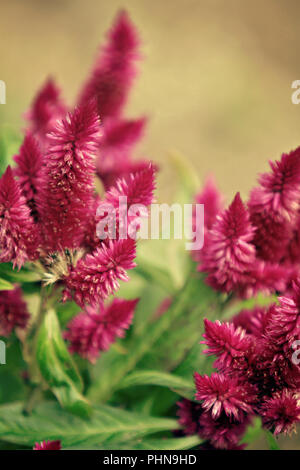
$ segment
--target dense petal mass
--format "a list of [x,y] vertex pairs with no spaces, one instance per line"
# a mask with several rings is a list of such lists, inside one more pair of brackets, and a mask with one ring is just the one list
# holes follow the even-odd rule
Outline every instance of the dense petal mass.
[[18,184],[14,179],[12,171],[9,166],[6,171],[0,179],[0,217],[1,221],[0,230],[0,262],[7,262],[12,261],[14,266],[21,267],[27,259],[33,259],[37,257],[38,239],[37,230],[25,199],[21,194],[21,190]]
[[38,142],[31,133],[27,133],[20,149],[19,154],[14,157],[14,159],[17,165],[14,172],[17,177],[23,195],[26,200],[27,204],[31,210],[31,214],[35,217],[37,216],[36,200],[37,194],[40,188],[43,160],[42,154]]
[[49,441],[36,442],[34,446],[33,450],[61,450],[61,440],[51,441],[47,440]]
[[202,257],[203,262],[201,266],[201,271],[208,273],[207,282],[216,289],[226,292],[232,291],[249,282],[249,271],[254,267],[255,259],[255,248],[251,243],[254,233],[254,229],[250,222],[248,212],[241,200],[240,195],[237,194],[229,208],[217,217],[217,220],[207,235]]
[[288,433],[292,431],[300,420],[300,411],[299,400],[295,394],[285,388],[283,391],[276,394],[262,405],[261,413],[263,420],[263,424],[275,434],[284,433]]
[[196,372],[194,376],[195,380],[196,390],[195,398],[200,401],[203,401],[202,405],[205,411],[211,411],[212,417],[215,419],[219,418],[223,411],[228,417],[233,417],[237,420],[242,419],[244,412],[248,413],[252,413],[253,411],[252,405],[255,399],[254,394],[250,387],[245,384],[238,383],[237,379],[226,376],[222,374],[213,373],[210,377],[206,375],[202,376]]
[[75,268],[74,267],[65,279],[66,289],[64,295],[65,299],[74,296],[74,300],[81,306],[88,304],[95,305],[100,302],[119,288],[119,284],[118,280],[128,281],[128,276],[126,271],[135,267],[134,259],[136,255],[136,249],[134,240],[130,239],[122,240],[110,241],[108,245],[102,245],[92,253],[79,260]]
[[60,97],[60,91],[54,81],[50,78],[46,82],[36,96],[29,111],[27,112],[26,117],[30,124],[30,130],[35,135],[44,149],[47,145],[47,134],[52,130],[56,120],[62,118],[67,112],[66,108]]
[[91,101],[88,105],[78,108],[71,114],[57,123],[55,129],[49,136],[50,140],[43,177],[41,193],[39,197],[39,213],[42,220],[45,241],[45,245],[50,252],[61,249],[78,247],[84,236],[85,226],[89,219],[94,193],[95,154],[100,133],[99,118],[94,105]]
[[115,298],[109,306],[104,306],[102,303],[95,307],[88,306],[84,311],[71,320],[67,327],[68,329],[64,336],[70,343],[69,349],[72,353],[76,352],[83,357],[94,363],[99,355],[99,352],[108,350],[111,344],[118,338],[124,337],[125,331],[130,326],[138,299],[132,300],[126,300]]
[[131,85],[136,74],[136,61],[139,57],[138,49],[139,43],[139,39],[137,33],[126,12],[122,11],[118,16],[114,25],[109,33],[107,43],[103,49],[91,75],[84,87],[80,96],[80,104],[87,103],[90,99],[97,98],[98,110],[100,116],[103,121],[108,117],[118,116],[126,102]]
[[29,318],[29,314],[25,303],[22,297],[22,292],[19,287],[15,287],[15,289],[8,291],[0,291],[0,336],[4,336],[6,337],[10,335],[13,329],[17,327],[23,329],[27,326]]

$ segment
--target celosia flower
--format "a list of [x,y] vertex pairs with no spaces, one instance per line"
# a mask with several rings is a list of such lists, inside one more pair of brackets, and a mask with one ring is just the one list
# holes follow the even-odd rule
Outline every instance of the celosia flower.
[[210,377],[206,375],[202,376],[196,372],[194,375],[196,388],[196,393],[195,398],[199,401],[203,401],[202,406],[205,411],[210,411],[214,419],[218,419],[223,411],[228,417],[232,417],[238,420],[243,418],[244,413],[253,413],[253,408],[252,406],[255,399],[253,391],[247,383],[243,384],[238,382],[237,379],[226,376],[222,374],[213,373]]
[[110,305],[106,306],[101,303],[95,307],[88,306],[85,310],[72,319],[67,326],[68,330],[64,336],[70,343],[69,349],[72,353],[76,352],[83,357],[94,363],[98,356],[100,351],[104,351],[108,350],[110,346],[117,338],[121,338],[125,336],[125,330],[128,329],[132,321],[134,312],[138,299],[132,300],[126,300],[115,298]]
[[241,285],[249,283],[249,271],[253,268],[255,261],[255,248],[251,243],[254,233],[254,229],[250,222],[247,210],[242,202],[239,194],[237,194],[229,208],[216,218],[217,220],[207,235],[202,257],[203,262],[201,266],[201,271],[208,273],[207,283],[215,288],[224,292],[228,292],[233,291]]
[[239,370],[245,366],[245,359],[251,355],[253,348],[253,342],[251,336],[246,334],[245,330],[240,327],[236,327],[230,323],[221,323],[220,321],[212,322],[206,319],[204,320],[205,328],[205,332],[202,336],[206,339],[202,343],[207,345],[208,349],[204,351],[205,354],[218,356],[214,366],[225,372],[232,370]]
[[84,306],[85,303],[95,305],[100,302],[119,288],[119,284],[118,280],[128,281],[128,276],[126,271],[135,267],[134,259],[136,255],[136,251],[135,242],[131,239],[111,241],[106,245],[103,244],[92,253],[79,260],[76,266],[72,268],[69,274],[65,279],[66,288],[64,294],[64,299],[74,297],[74,299],[80,306]]
[[232,321],[235,327],[240,327],[244,329],[248,334],[252,334],[257,337],[261,338],[265,331],[269,318],[269,309],[266,307],[256,307],[251,310],[243,310],[238,314],[233,317]]
[[12,261],[14,266],[21,267],[27,259],[34,259],[37,255],[37,233],[33,219],[30,214],[30,210],[26,203],[25,199],[22,195],[18,183],[14,180],[12,171],[10,165],[0,179],[0,217],[1,221],[0,232],[0,262],[7,262]]
[[119,115],[127,99],[132,82],[136,74],[136,67],[135,63],[139,56],[138,50],[139,40],[137,33],[126,12],[122,11],[118,16],[114,25],[109,33],[107,43],[103,49],[91,75],[81,93],[80,100],[81,104],[86,103],[93,98],[97,98],[98,107],[98,111],[102,121],[105,121],[107,117],[114,117]]
[[51,441],[47,440],[49,441],[43,441],[39,443],[37,441],[35,444],[33,450],[61,450],[61,440]]
[[223,208],[223,197],[216,185],[215,181],[213,177],[210,177],[206,179],[203,189],[200,193],[196,195],[195,200],[195,204],[204,204],[204,208],[205,214],[204,220],[205,228],[209,230],[211,229],[216,220],[217,215],[220,213]]
[[260,412],[263,420],[263,424],[276,435],[280,433],[288,433],[292,431],[300,420],[300,413],[299,398],[292,392],[286,389],[273,395],[273,397],[264,402]]
[[288,154],[283,154],[280,161],[270,162],[271,172],[263,174],[259,179],[260,187],[256,188],[252,191],[249,203],[249,207],[252,223],[257,227],[254,242],[258,250],[259,256],[266,260],[279,261],[284,255],[293,232],[298,217],[298,213],[300,205],[300,149],[298,148]]
[[178,421],[182,425],[184,434],[188,435],[199,434],[201,429],[200,426],[200,418],[204,411],[201,404],[196,403],[191,401],[187,399],[183,399],[176,404],[178,405],[177,416],[179,417]]
[[0,291],[0,336],[4,336],[6,337],[10,335],[14,328],[19,328],[23,329],[26,328],[29,318],[29,314],[25,303],[22,298],[22,292],[19,287],[15,287],[13,290],[5,291]]
[[91,215],[89,210],[92,204],[94,189],[94,176],[95,168],[94,157],[98,142],[99,134],[99,120],[94,103],[90,102],[85,106],[78,108],[64,119],[56,123],[55,129],[49,136],[50,142],[46,159],[46,165],[41,184],[41,190],[38,201],[46,248],[51,251],[67,248],[77,248],[84,237],[85,225]]
[[30,123],[30,129],[35,135],[44,149],[47,144],[47,134],[53,130],[53,125],[55,124],[56,120],[62,118],[67,112],[66,108],[60,97],[60,91],[54,81],[50,77],[46,82],[36,96],[29,111],[26,113],[26,117]]
[[136,120],[114,119],[107,119],[102,127],[103,133],[99,147],[96,163],[97,174],[101,180],[106,190],[115,183],[117,179],[146,168],[147,161],[132,161],[131,152],[134,146],[141,138],[143,134],[146,121],[145,118],[135,119]]
[[36,196],[40,186],[40,181],[43,162],[42,154],[38,143],[31,133],[27,133],[20,149],[19,154],[14,157],[14,159],[17,164],[14,172],[17,177],[23,195],[26,200],[27,204],[31,210],[31,214],[35,217],[37,216],[36,201]]

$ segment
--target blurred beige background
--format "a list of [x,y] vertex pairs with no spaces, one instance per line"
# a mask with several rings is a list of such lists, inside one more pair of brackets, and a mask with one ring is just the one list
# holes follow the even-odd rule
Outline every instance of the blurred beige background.
[[[119,8],[126,7],[140,31],[145,59],[140,66],[140,74],[128,105],[128,116],[148,115],[150,120],[147,134],[137,153],[152,158],[161,165],[160,195],[169,195],[173,185],[173,174],[166,157],[169,149],[177,149],[193,162],[201,179],[209,172],[214,172],[221,188],[229,199],[239,189],[244,197],[255,182],[257,173],[266,170],[268,159],[278,158],[281,152],[288,151],[300,144],[300,107],[291,103],[291,82],[300,78],[300,2],[296,0],[163,0],[53,0],[49,1],[25,0],[0,0],[1,29],[0,36],[0,79],[5,81],[7,86],[7,105],[0,105],[0,123],[18,130],[22,125],[22,113],[27,110],[36,91],[50,73],[58,82],[69,105],[74,102],[82,81],[86,76],[97,54],[98,47]],[[287,440],[283,446],[296,447],[296,443]]]
[[1,0],[0,78],[7,83],[7,104],[0,106],[1,124],[9,124],[18,129],[22,125],[21,115],[28,107],[36,90],[50,73],[64,89],[64,95],[70,104],[74,101],[80,86],[95,59],[98,47],[119,8],[124,7],[129,11],[141,34],[145,60],[140,66],[140,74],[128,105],[128,115],[133,116],[145,113],[150,117],[148,132],[137,153],[146,155],[161,163],[160,194],[168,194],[173,179],[166,158],[167,150],[178,149],[194,163],[201,178],[212,170],[215,174],[222,189],[229,198],[239,189],[245,197],[255,181],[257,173],[267,169],[267,159],[279,157],[280,153],[291,149],[300,143],[300,107],[291,103],[291,82],[300,78],[300,38],[299,23],[300,3],[296,0],[255,0],[250,2],[239,0],[109,0],[54,0],[50,1],[24,0]]

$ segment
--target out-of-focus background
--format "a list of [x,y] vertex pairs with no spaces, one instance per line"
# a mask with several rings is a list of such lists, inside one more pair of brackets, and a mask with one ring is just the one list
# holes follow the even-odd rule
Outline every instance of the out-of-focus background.
[[[300,78],[300,3],[296,0],[185,0],[59,0],[44,1],[32,0],[0,0],[1,30],[0,35],[0,79],[7,83],[7,105],[0,105],[0,124],[18,130],[23,126],[22,115],[28,108],[35,93],[48,76],[52,75],[62,88],[64,97],[70,105],[75,102],[80,85],[88,73],[97,55],[98,48],[119,9],[126,8],[139,29],[143,44],[144,61],[140,65],[140,75],[133,90],[127,111],[129,118],[145,114],[150,118],[147,134],[136,154],[153,159],[160,164],[160,197],[168,198],[173,187],[173,173],[167,158],[168,152],[173,149],[178,150],[192,162],[201,178],[212,172],[229,200],[237,190],[246,197],[258,174],[267,168],[267,160],[276,158],[300,144],[300,107],[291,103],[292,82]],[[296,438],[282,442],[282,447],[300,447]]]
[[161,165],[160,195],[168,195],[174,179],[165,155],[170,149],[177,149],[192,161],[201,177],[213,171],[225,195],[230,199],[238,189],[245,197],[256,180],[257,173],[267,169],[267,160],[279,157],[281,152],[288,151],[300,144],[300,107],[291,103],[291,82],[300,78],[300,3],[296,0],[255,0],[250,2],[238,0],[109,0],[55,0],[49,1],[27,0],[1,0],[0,79],[5,81],[7,86],[7,104],[0,106],[0,123],[19,129],[22,125],[22,113],[27,110],[36,91],[50,73],[58,82],[69,105],[74,102],[81,83],[89,71],[98,51],[98,47],[118,10],[125,7],[138,27],[143,43],[144,60],[140,65],[140,75],[133,90],[128,107],[128,116],[148,115],[150,120],[147,134],[137,153],[153,159]]

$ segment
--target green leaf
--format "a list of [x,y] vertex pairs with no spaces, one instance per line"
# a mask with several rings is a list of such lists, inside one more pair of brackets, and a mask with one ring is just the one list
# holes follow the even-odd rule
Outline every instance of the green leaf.
[[0,177],[4,173],[8,165],[12,163],[12,156],[16,154],[21,144],[21,137],[10,128],[6,127],[1,130],[0,141]]
[[40,275],[32,270],[31,270],[26,266],[22,267],[19,271],[13,269],[12,263],[1,263],[0,266],[0,276],[5,279],[11,282],[20,283],[29,283],[33,282],[40,281],[41,279]]
[[269,431],[265,431],[267,440],[269,447],[270,450],[280,450],[280,448],[276,439],[273,434]]
[[118,449],[127,444],[129,449],[136,445],[142,437],[164,431],[169,431],[181,428],[176,420],[152,417],[128,412],[122,409],[105,406],[96,406],[90,420],[84,420],[77,416],[72,415],[63,410],[55,402],[46,402],[37,405],[30,416],[25,417],[22,412],[22,405],[18,403],[0,406],[0,439],[10,442],[26,445],[32,447],[36,441],[61,439],[63,448],[73,446],[92,448],[96,446],[101,449]]
[[88,416],[91,412],[91,407],[87,400],[81,394],[83,386],[82,382],[73,360],[67,349],[66,345],[61,335],[60,326],[54,310],[49,310],[46,314],[37,336],[36,353],[37,362],[42,376],[63,407],[76,414],[83,416]]
[[184,389],[185,391],[189,391],[194,392],[194,384],[192,380],[187,380],[168,373],[158,371],[144,370],[137,370],[130,374],[125,377],[121,382],[118,387],[119,390],[124,388],[133,387],[140,385],[155,385],[177,390]]
[[241,444],[247,444],[247,445],[251,444],[260,438],[263,432],[262,423],[260,418],[259,417],[255,417],[252,422],[250,426],[248,426],[246,432],[243,437],[241,441]]
[[14,288],[13,284],[12,284],[4,279],[0,278],[0,290],[13,290]]
[[182,450],[191,449],[201,444],[203,441],[199,436],[195,435],[179,438],[152,439],[143,440],[135,446],[133,450]]

